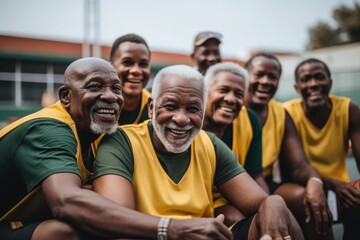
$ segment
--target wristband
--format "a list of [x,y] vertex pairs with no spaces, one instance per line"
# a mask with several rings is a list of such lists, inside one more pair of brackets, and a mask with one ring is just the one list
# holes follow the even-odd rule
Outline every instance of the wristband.
[[311,177],[310,180],[313,180],[321,184],[322,186],[323,184],[323,182],[320,178],[316,177]]
[[167,234],[168,228],[171,218],[167,217],[161,217],[160,222],[159,220],[158,228],[157,239],[160,240],[167,240]]

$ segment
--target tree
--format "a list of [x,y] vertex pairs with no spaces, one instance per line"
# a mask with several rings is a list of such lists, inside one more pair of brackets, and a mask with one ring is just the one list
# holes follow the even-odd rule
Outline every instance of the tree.
[[327,23],[321,21],[309,29],[309,42],[306,49],[314,49],[332,46],[336,45],[345,44],[356,42],[360,42],[360,3],[355,3],[353,8],[341,5],[337,8],[333,10],[333,18],[335,22],[334,28]]

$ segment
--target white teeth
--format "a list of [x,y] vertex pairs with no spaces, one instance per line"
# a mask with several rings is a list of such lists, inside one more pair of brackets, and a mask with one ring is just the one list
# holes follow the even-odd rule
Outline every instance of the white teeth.
[[115,114],[115,110],[107,109],[99,109],[95,111],[98,113],[103,114]]
[[139,83],[141,82],[141,79],[129,79],[128,81],[130,82]]
[[180,130],[174,129],[170,129],[170,131],[176,134],[180,134],[178,135],[184,134],[188,131],[184,130]]
[[220,109],[226,112],[227,112],[231,113],[235,111],[235,110],[228,107],[226,107],[222,106]]
[[321,95],[321,92],[317,90],[318,91],[313,91],[309,92],[310,97],[311,96],[316,95]]

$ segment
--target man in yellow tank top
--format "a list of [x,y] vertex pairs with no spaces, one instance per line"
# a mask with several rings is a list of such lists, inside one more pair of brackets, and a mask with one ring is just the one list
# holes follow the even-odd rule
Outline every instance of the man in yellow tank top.
[[344,234],[343,239],[353,239],[358,237],[360,233],[360,197],[359,180],[349,183],[349,178],[346,165],[349,139],[352,143],[352,151],[360,173],[360,108],[347,98],[329,95],[332,84],[331,72],[326,64],[320,60],[311,58],[303,61],[295,68],[295,89],[303,98],[294,100],[285,103],[285,107],[291,116],[299,133],[306,155],[311,164],[318,170],[324,182],[324,187],[335,192],[337,199],[341,206],[340,213],[344,226]]
[[[248,76],[247,71],[237,64],[229,62],[215,64],[209,68],[205,76],[205,81],[208,89],[207,93],[208,97],[206,106],[203,129],[212,132],[226,144],[236,155],[240,163],[251,177],[261,186],[267,187],[262,174],[262,157],[261,134],[261,124],[256,114],[252,111],[243,106],[244,102],[246,87],[248,80]],[[218,192],[214,191],[214,197],[215,215],[222,213],[226,215],[225,222],[229,227],[238,220],[238,210],[227,203]]]
[[[121,92],[121,82],[114,68],[105,60],[98,58],[84,58],[76,61],[69,65],[64,74],[64,84],[59,90],[59,102],[21,119],[9,125],[0,131],[0,186],[1,190],[0,205],[0,240],[51,239],[55,240],[62,239],[72,240],[87,239],[114,239],[130,237],[147,238],[155,239],[162,228],[159,228],[160,218],[128,209],[112,202],[83,186],[89,182],[93,169],[94,159],[89,145],[103,133],[111,133],[117,129],[117,122],[123,103],[123,98]],[[174,239],[181,234],[186,239],[198,239],[206,235],[205,239],[212,240],[212,234],[221,231],[227,232],[227,228],[221,226],[218,220],[201,218],[187,221],[174,220],[169,227],[169,238]],[[199,234],[197,227],[206,229]]]
[[[305,237],[319,239],[325,234],[332,235],[331,228],[332,224],[331,215],[322,186],[319,174],[308,162],[306,158],[294,125],[285,109],[276,101],[273,98],[277,90],[282,70],[280,62],[274,55],[266,53],[258,53],[252,57],[244,64],[249,73],[250,81],[246,97],[246,106],[250,108],[256,112],[260,119],[262,124],[263,173],[269,188],[270,194],[278,194],[282,196],[301,225],[303,229]],[[282,167],[282,173],[287,173],[288,177],[281,182],[280,174],[275,174],[278,169],[279,163]]]
[[119,125],[130,124],[137,124],[142,122],[148,118],[147,103],[150,93],[145,88],[150,78],[150,63],[151,53],[147,43],[144,38],[136,34],[126,34],[114,40],[110,53],[110,61],[122,82],[122,92],[124,99],[124,106],[119,119]]
[[[206,87],[201,74],[189,66],[181,65],[176,65],[165,68],[158,73],[154,80],[152,95],[148,104],[151,120],[138,125],[128,125],[118,129],[115,134],[106,136],[102,139],[97,152],[96,169],[93,189],[118,204],[149,214],[162,217],[161,225],[162,233],[158,235],[158,239],[167,239],[167,227],[172,225],[172,219],[189,219],[203,217],[214,219],[212,195],[213,185],[247,217],[234,225],[231,229],[235,239],[260,239],[261,235],[268,234],[273,237],[283,237],[287,239],[303,239],[300,228],[295,219],[287,208],[282,198],[278,196],[268,196],[244,170],[238,162],[235,156],[227,146],[213,134],[201,130],[204,117],[206,101]],[[222,230],[212,235],[212,239],[229,239],[229,232]],[[197,225],[192,226],[204,237],[207,228],[204,224],[201,228]],[[174,239],[184,239],[183,235],[179,235]],[[223,219],[223,215],[219,215],[216,219]],[[220,227],[226,227],[218,222]],[[184,228],[184,232],[189,231]]]

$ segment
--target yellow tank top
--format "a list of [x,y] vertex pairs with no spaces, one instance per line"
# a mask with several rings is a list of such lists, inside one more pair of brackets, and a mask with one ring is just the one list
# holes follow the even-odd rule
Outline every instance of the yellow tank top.
[[262,147],[263,157],[262,155],[263,163],[263,175],[266,177],[271,175],[272,169],[273,164],[277,161],[280,153],[282,141],[283,139],[285,127],[285,110],[281,104],[272,99],[268,104],[268,115],[266,119],[265,123],[262,129]]
[[134,165],[133,184],[136,206],[136,210],[156,216],[167,216],[179,219],[205,217],[213,217],[213,210],[212,189],[216,166],[216,156],[212,141],[202,129],[191,144],[191,158],[188,168],[180,182],[176,184],[172,180],[163,169],[156,155],[147,126],[148,120],[138,125],[127,125],[121,126],[129,138],[131,143],[134,156]]
[[324,127],[320,129],[315,126],[309,121],[304,112],[302,106],[302,99],[298,99],[290,101],[284,104],[285,108],[289,113],[293,120],[299,133],[306,155],[311,164],[318,170],[321,176],[335,178],[349,183],[349,177],[346,165],[348,146],[348,137],[349,112],[350,98],[331,96],[329,98],[332,103],[332,107],[330,115]]
[[[0,131],[0,139],[17,127],[26,122],[34,119],[45,118],[53,119],[58,120],[67,124],[72,130],[76,139],[77,143],[77,150],[76,154],[77,164],[79,168],[81,175],[81,179],[83,183],[92,175],[86,168],[83,162],[80,143],[75,123],[74,122],[66,110],[59,101],[57,103],[32,114],[28,115],[9,125],[4,128]],[[13,220],[32,221],[35,219],[42,219],[50,216],[50,214],[40,186],[32,191],[26,196],[15,206],[11,210],[1,217],[0,222],[6,220]]]
[[136,119],[133,124],[138,124],[138,122],[140,118],[145,107],[147,107],[147,103],[149,98],[150,98],[150,93],[145,89],[142,90],[142,94],[141,101],[140,110]]
[[[233,120],[232,124],[232,150],[235,154],[238,159],[239,163],[244,166],[248,150],[250,146],[253,136],[253,132],[251,122],[247,110],[245,106],[243,106],[238,116]],[[214,186],[213,193],[214,209],[224,205],[228,203],[227,200],[222,197]]]
[[250,146],[253,136],[253,132],[251,122],[247,111],[245,106],[243,106],[239,114],[234,120],[232,123],[233,124],[232,129],[232,151],[234,152],[238,159],[241,165],[244,166],[248,150]]

